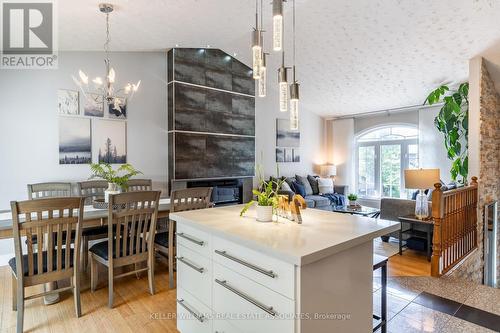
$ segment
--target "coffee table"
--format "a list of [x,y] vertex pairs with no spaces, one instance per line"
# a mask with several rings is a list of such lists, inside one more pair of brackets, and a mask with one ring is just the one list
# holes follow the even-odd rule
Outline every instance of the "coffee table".
[[347,214],[356,215],[360,215],[368,217],[376,218],[379,217],[380,213],[380,209],[369,207],[364,206],[360,206],[356,208],[352,208],[349,206],[333,206],[332,209],[333,212],[343,213]]

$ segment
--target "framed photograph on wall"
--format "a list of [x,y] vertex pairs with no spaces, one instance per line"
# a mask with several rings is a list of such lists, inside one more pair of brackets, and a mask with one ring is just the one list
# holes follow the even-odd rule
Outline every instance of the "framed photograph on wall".
[[293,150],[292,148],[292,162],[300,162],[300,150],[298,148],[294,148]]
[[126,122],[113,120],[101,119],[93,119],[93,144],[94,154],[97,154],[97,162],[101,163],[118,164],[122,164],[127,162],[127,149]]
[[300,147],[300,134],[299,130],[295,131],[290,130],[290,119],[277,119],[276,124],[276,147]]
[[276,162],[281,163],[285,161],[284,158],[284,148],[276,148]]
[[108,117],[111,119],[126,119],[127,117],[127,101],[125,98],[121,98],[119,102],[116,104],[107,105],[108,111]]
[[91,163],[92,159],[91,142],[91,121],[87,118],[75,117],[59,116],[59,164],[86,164]]
[[58,113],[61,115],[79,115],[79,92],[71,90],[59,89],[57,94],[58,102]]
[[104,105],[103,96],[98,94],[89,93],[84,96],[83,101],[83,106],[84,114],[85,116],[100,117],[104,117]]
[[283,148],[284,152],[284,162],[292,162],[293,160],[293,149],[289,148]]

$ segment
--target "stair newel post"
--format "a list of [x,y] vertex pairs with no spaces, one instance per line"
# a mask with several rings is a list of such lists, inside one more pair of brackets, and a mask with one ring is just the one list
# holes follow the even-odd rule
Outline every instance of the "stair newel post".
[[442,185],[439,183],[435,183],[435,188],[432,194],[432,217],[434,221],[433,240],[433,245],[431,261],[431,276],[435,277],[439,277],[441,273],[442,242],[442,226],[441,226],[443,215],[443,192],[441,188]]

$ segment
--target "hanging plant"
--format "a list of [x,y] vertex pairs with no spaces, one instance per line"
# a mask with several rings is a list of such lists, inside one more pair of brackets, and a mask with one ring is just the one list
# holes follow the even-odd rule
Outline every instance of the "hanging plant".
[[444,103],[439,113],[434,120],[435,127],[444,135],[444,142],[448,157],[452,162],[452,166],[450,170],[452,180],[463,184],[467,184],[468,166],[468,114],[469,104],[468,97],[469,83],[466,82],[459,85],[458,90],[451,90],[447,85],[443,85],[430,93],[425,102],[431,105],[442,102]]

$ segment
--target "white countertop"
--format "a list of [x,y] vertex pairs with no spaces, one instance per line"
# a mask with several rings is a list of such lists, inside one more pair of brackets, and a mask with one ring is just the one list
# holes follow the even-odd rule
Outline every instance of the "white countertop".
[[347,214],[336,213],[314,209],[301,210],[303,223],[299,225],[284,218],[279,218],[279,222],[256,222],[255,217],[255,209],[251,208],[244,217],[240,217],[239,213],[243,205],[224,207],[173,213],[169,214],[171,219],[213,234],[282,260],[299,266],[308,264],[372,240],[377,237],[399,230],[400,224],[395,222]]

